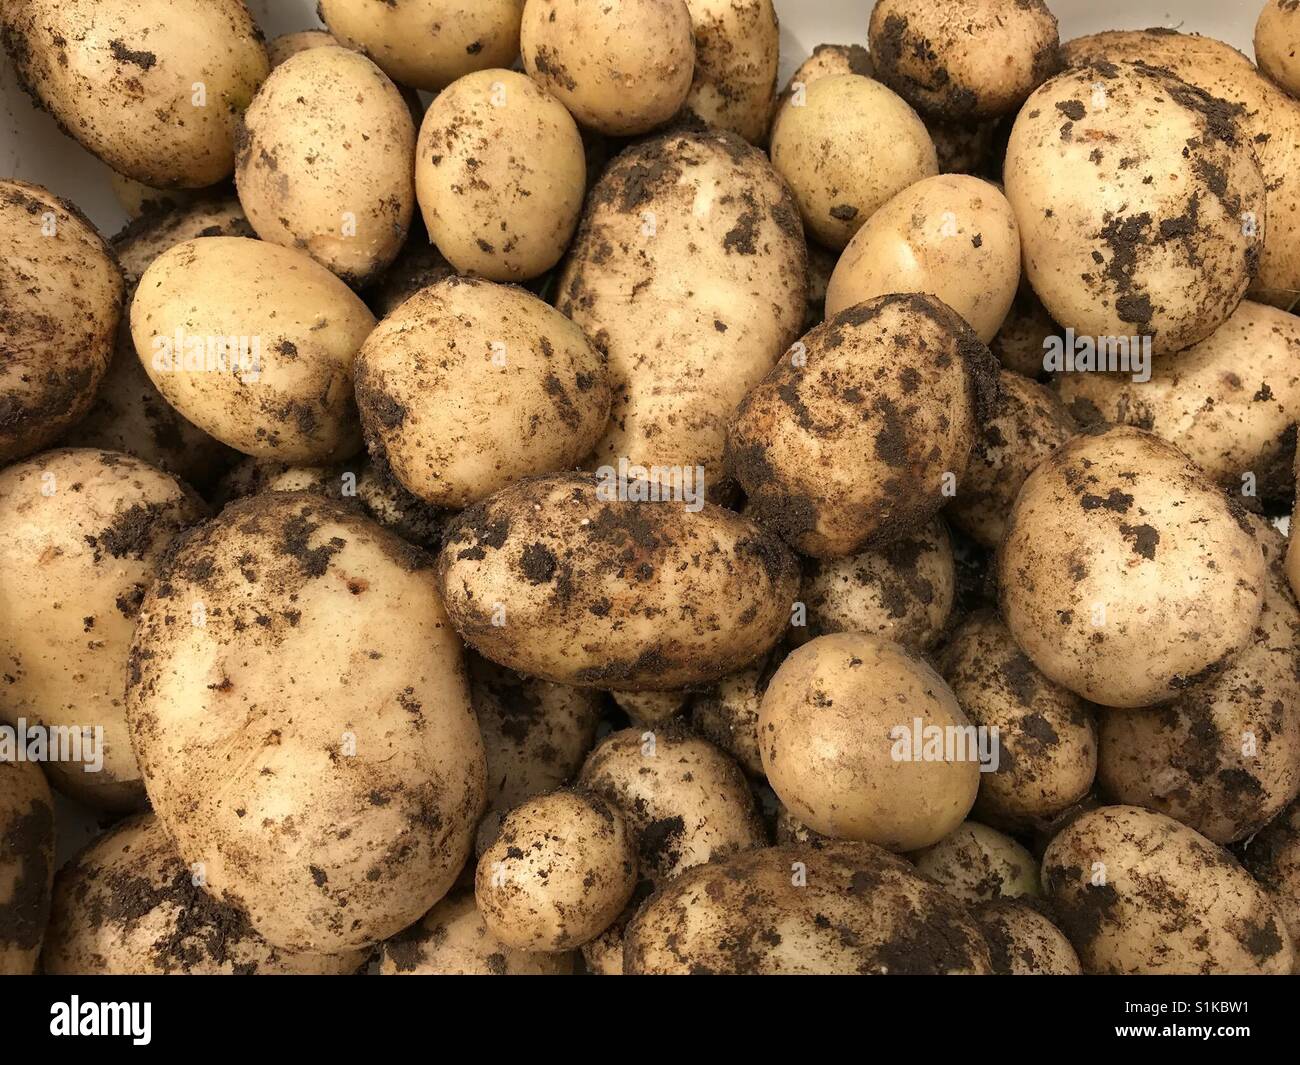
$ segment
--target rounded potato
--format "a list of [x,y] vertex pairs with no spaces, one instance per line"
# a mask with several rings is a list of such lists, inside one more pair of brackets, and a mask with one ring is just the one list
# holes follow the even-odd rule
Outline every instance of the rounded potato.
[[[1248,842],[1244,854],[1244,864],[1269,897],[1288,930],[1293,944],[1300,942],[1300,802],[1294,802]],[[1292,972],[1300,970],[1297,964]]]
[[109,184],[118,203],[131,221],[157,211],[164,211],[186,206],[197,196],[207,195],[208,189],[157,189],[120,174],[115,171],[109,171]]
[[818,558],[840,558],[866,547],[887,544],[926,525],[946,500],[945,486],[960,479],[995,385],[995,365],[987,349],[959,317],[932,297],[912,293],[887,295],[847,309],[811,331],[739,405],[728,429],[728,465],[747,493],[747,514],[776,531],[800,552]]
[[625,713],[634,724],[652,726],[668,723],[680,715],[685,708],[689,698],[688,692],[681,691],[615,692],[611,693],[615,703]]
[[965,737],[974,731],[947,685],[916,653],[890,641],[862,634],[841,633],[819,637],[788,656],[771,680],[762,699],[759,720],[760,753],[769,784],[794,817],[816,832],[834,838],[861,840],[895,850],[909,851],[933,844],[956,828],[971,809],[979,785],[980,767],[973,754],[948,741],[938,757],[912,747],[935,728]]
[[1045,377],[1045,359],[1047,338],[1060,335],[1060,327],[1053,321],[1022,272],[1021,281],[1006,319],[990,344],[990,349],[1004,368],[1032,379]]
[[1010,516],[996,564],[1001,610],[1013,637],[1043,675],[1088,699],[1109,707],[1142,707],[1162,702],[1222,671],[1252,639],[1267,583],[1262,551],[1244,511],[1174,446],[1146,432],[1123,426],[1073,438],[1037,467],[1024,483]]
[[1041,894],[1037,863],[1032,854],[1012,838],[977,822],[965,821],[938,842],[910,856],[919,871],[941,885],[958,899],[968,903],[1025,897],[1035,897]]
[[[244,910],[260,935],[283,949],[337,954],[378,942],[414,923],[450,888],[470,850],[474,828],[484,804],[484,757],[457,641],[432,583],[428,556],[341,504],[304,493],[270,492],[232,504],[186,539],[145,597],[130,654],[126,695],[131,732],[153,807],[187,863],[203,862],[209,892]],[[203,625],[191,624],[195,603],[201,604]]]
[[327,30],[304,30],[282,34],[266,42],[267,54],[272,70],[301,52],[320,47],[338,46],[339,40]]
[[188,420],[227,445],[259,458],[321,464],[349,457],[360,445],[360,430],[352,400],[353,357],[374,325],[373,315],[342,281],[301,252],[246,238],[210,237],[177,244],[154,260],[142,277],[131,308],[131,331],[137,353],[158,390]]
[[730,130],[754,144],[765,139],[774,102],[779,62],[779,24],[772,0],[687,0],[693,26],[695,61],[693,81],[685,104],[689,110],[712,126]]
[[147,268],[163,253],[181,243],[198,238],[215,236],[252,238],[256,236],[235,193],[224,188],[219,191],[197,190],[184,204],[152,210],[131,222],[112,238],[111,246],[121,266],[128,290],[133,292]]
[[91,805],[117,811],[139,808],[145,791],[129,735],[123,697],[130,643],[140,602],[171,542],[184,528],[206,517],[206,509],[196,495],[169,475],[125,454],[93,449],[57,449],[0,470],[0,570],[5,576],[0,594],[0,646],[5,647],[5,683],[0,686],[0,721],[79,733],[70,755],[47,762],[54,785]]
[[0,466],[44,447],[87,413],[108,367],[123,306],[124,286],[121,268],[93,225],[73,206],[40,187],[16,180],[0,180],[0,243],[6,250],[0,261],[0,290],[5,300],[0,329]]
[[[794,844],[753,851],[693,869],[658,891],[640,910],[625,935],[625,971],[631,974],[710,974],[736,975],[991,974],[988,946],[963,905],[915,871],[909,863],[867,843],[828,842],[818,846]],[[806,868],[806,883],[792,884],[792,863]]]
[[1255,55],[1261,71],[1293,97],[1300,98],[1300,12],[1293,0],[1267,0],[1257,20],[1254,36]]
[[35,972],[48,926],[55,858],[55,821],[52,795],[39,766],[34,763],[0,758],[0,866],[0,976],[29,975]]
[[983,934],[988,945],[994,973],[998,975],[1080,975],[1082,971],[1078,956],[1063,932],[1046,916],[1026,901],[1004,899],[972,907],[971,915]]
[[933,296],[961,315],[984,343],[990,342],[1004,321],[1017,291],[1020,273],[1020,240],[1016,220],[1004,196],[990,183],[966,175],[946,174],[919,180],[880,206],[854,235],[836,265],[826,293],[826,314],[829,318],[854,305],[889,293],[920,292]]
[[670,501],[617,499],[597,477],[573,472],[523,480],[461,513],[448,525],[437,567],[438,586],[458,632],[484,656],[516,671],[562,684],[632,691],[669,691],[712,681],[739,669],[771,648],[783,633],[798,586],[798,564],[777,538],[730,511],[707,503],[696,513]]
[[195,188],[211,185],[230,175],[234,165],[236,123],[270,69],[260,31],[241,0],[26,0],[2,6],[0,33],[22,84],[67,132],[116,171],[149,186]]
[[1093,974],[1282,975],[1290,972],[1294,956],[1292,940],[1267,894],[1230,855],[1197,832],[1161,814],[1123,805],[1102,807],[1082,814],[1054,837],[1043,856],[1043,884],[1086,971]]
[[857,75],[830,75],[805,84],[800,105],[781,107],[772,126],[770,152],[774,167],[790,185],[804,223],[811,235],[831,249],[842,249],[875,211],[907,186],[939,172],[935,147],[921,119],[903,100],[877,81]]
[[760,779],[764,777],[758,731],[759,712],[763,694],[781,659],[779,647],[768,656],[745,668],[718,681],[715,687],[693,700],[691,711],[691,723],[700,734],[732,756],[751,777]]

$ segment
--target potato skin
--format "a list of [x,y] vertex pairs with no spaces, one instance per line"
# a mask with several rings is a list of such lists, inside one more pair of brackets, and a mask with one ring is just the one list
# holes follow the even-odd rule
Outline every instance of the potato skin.
[[519,672],[572,686],[636,691],[670,691],[715,680],[737,670],[773,646],[785,628],[798,583],[798,564],[777,539],[739,516],[707,502],[697,514],[685,511],[680,503],[601,499],[606,490],[593,474],[570,473],[525,479],[461,513],[447,528],[437,566],[437,583],[457,631],[482,655]]
[[994,973],[998,975],[1082,975],[1082,970],[1077,954],[1064,934],[1037,906],[1023,900],[1004,899],[985,903],[972,908],[971,915],[983,934],[988,945]]
[[[786,845],[743,853],[690,870],[653,895],[630,924],[625,937],[624,970],[630,974],[727,974],[731,975],[844,974],[986,974],[992,971],[987,945],[963,906],[939,887],[918,874],[909,863],[867,843],[826,842],[816,845]],[[793,869],[806,869],[806,884],[792,885]]]
[[[184,541],[145,598],[132,647],[127,690],[129,725],[153,806],[187,863],[204,862],[209,892],[243,909],[261,936],[283,949],[337,953],[375,943],[412,924],[449,889],[470,850],[474,827],[484,805],[484,758],[457,641],[434,589],[427,556],[343,505],[304,493],[271,492],[232,504]],[[204,604],[201,627],[190,623],[195,601]]]
[[717,682],[715,687],[695,698],[691,707],[691,724],[696,731],[733,757],[751,778],[764,779],[758,731],[758,720],[762,696],[782,657],[782,650],[779,646],[765,658]]
[[1025,897],[1034,898],[1041,894],[1037,862],[1027,849],[1008,836],[977,822],[966,821],[938,842],[909,856],[921,873],[940,884],[957,898],[968,903]]
[[[120,173],[155,188],[209,186],[230,175],[234,165],[236,120],[268,73],[269,65],[259,30],[242,0],[26,0],[6,5],[0,15],[0,35],[23,85],[72,137]],[[204,104],[195,104],[195,82],[203,84]]]
[[1193,830],[1161,814],[1123,805],[1097,808],[1076,818],[1051,841],[1043,858],[1042,881],[1086,972],[1092,974],[1283,975],[1291,971],[1294,955],[1291,937],[1264,891],[1231,855]]
[[1300,17],[1295,4],[1287,0],[1267,0],[1257,20],[1254,35],[1255,55],[1261,71],[1281,88],[1293,97],[1300,98]]
[[[1293,803],[1259,832],[1246,846],[1243,860],[1246,867],[1268,896],[1287,927],[1293,944],[1300,942],[1300,801]],[[1300,973],[1300,959],[1292,971]]]
[[39,766],[31,762],[2,760],[0,764],[0,934],[0,976],[34,974],[48,925],[55,858],[55,824],[52,795]]
[[779,24],[772,0],[686,0],[692,20],[695,49],[694,77],[685,107],[708,124],[733,131],[755,145],[765,140],[775,97],[779,63]]
[[91,223],[73,206],[42,187],[15,180],[0,180],[0,243],[6,250],[0,261],[0,292],[4,292],[4,313],[0,321],[0,349],[5,353],[0,368],[0,466],[46,446],[87,413],[108,367],[123,306],[124,284],[121,267]]

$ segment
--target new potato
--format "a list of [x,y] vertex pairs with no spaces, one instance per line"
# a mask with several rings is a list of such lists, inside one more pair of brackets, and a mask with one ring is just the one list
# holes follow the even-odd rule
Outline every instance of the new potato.
[[752,143],[761,143],[766,137],[774,102],[779,63],[779,26],[772,0],[686,0],[692,21],[695,46],[694,77],[685,106],[710,125],[733,131]]
[[38,764],[16,760],[12,751],[0,760],[0,859],[0,975],[29,975],[35,973],[49,919],[55,862],[55,819],[52,795]]

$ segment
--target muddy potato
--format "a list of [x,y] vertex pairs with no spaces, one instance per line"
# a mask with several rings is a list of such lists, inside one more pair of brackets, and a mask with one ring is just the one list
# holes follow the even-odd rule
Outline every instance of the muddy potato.
[[935,146],[940,174],[966,174],[978,176],[988,173],[995,175],[1000,174],[1002,161],[998,153],[999,122],[995,120],[985,121],[946,121],[942,119],[924,118],[925,124]]
[[[975,800],[981,772],[976,752],[963,749],[973,730],[947,685],[919,656],[896,643],[865,634],[839,633],[820,637],[787,656],[762,697],[759,722],[760,753],[768,782],[791,814],[814,831],[833,838],[861,840],[895,850],[910,851],[935,843],[961,824]],[[937,752],[916,745],[930,742],[935,730],[961,729],[962,747],[946,740]]]
[[1020,274],[1020,241],[1016,221],[1004,196],[990,183],[964,175],[941,175],[919,180],[880,206],[857,232],[840,257],[827,287],[826,317],[873,298],[896,292],[924,292],[947,304],[965,320],[985,344],[992,340],[1005,318],[1016,293]]
[[1057,448],[1078,433],[1078,427],[1058,396],[1047,388],[1005,368],[998,375],[998,396],[988,418],[983,420],[956,496],[944,511],[953,524],[986,548],[996,548],[1000,542],[1017,495],[1027,476]]
[[1010,837],[977,822],[965,821],[940,841],[909,856],[919,871],[938,883],[958,899],[968,903],[1025,897],[1035,897],[1041,894],[1037,861],[1027,849]]
[[695,61],[693,80],[685,107],[710,125],[730,130],[754,144],[765,140],[775,97],[779,60],[779,26],[772,0],[686,0],[693,26]]
[[[434,590],[427,556],[344,505],[305,493],[270,492],[234,503],[186,539],[145,597],[130,654],[127,700],[132,737],[152,804],[186,862],[203,861],[209,891],[244,910],[261,936],[283,949],[339,953],[377,942],[414,923],[449,889],[466,858],[484,801],[484,756],[461,659],[461,649]],[[203,625],[190,623],[197,602]]]
[[123,305],[124,286],[121,268],[93,225],[73,206],[40,187],[16,180],[0,180],[0,244],[6,251],[0,262],[0,288],[5,302],[0,327],[0,466],[48,445],[86,413],[107,370]]
[[352,365],[355,354],[375,323],[372,314],[342,281],[301,252],[246,238],[210,237],[177,244],[154,260],[141,279],[131,310],[131,331],[137,353],[159,392],[188,420],[227,445],[258,458],[321,464],[349,457],[360,445],[360,430],[352,400]]
[[[1288,930],[1293,944],[1300,941],[1300,802],[1295,802],[1248,842],[1244,852],[1244,864],[1269,897]],[[1297,964],[1292,971],[1300,970]]]
[[971,908],[971,916],[982,932],[988,945],[994,973],[998,975],[1080,975],[1082,971],[1078,956],[1063,932],[1035,906],[1022,900],[1004,899],[985,903]]
[[452,276],[417,293],[382,321],[367,338],[356,359],[356,397],[370,453],[383,459],[400,483],[420,498],[437,505],[458,508],[478,502],[528,476],[576,466],[589,453],[606,427],[611,398],[603,357],[575,324],[523,289]]
[[207,195],[208,189],[157,189],[110,170],[109,181],[114,197],[129,219],[133,221],[148,214],[183,207],[193,202],[196,196],[201,197]]
[[542,275],[560,260],[572,237],[581,212],[586,185],[586,164],[581,135],[567,109],[530,79],[509,70],[491,69],[464,76],[439,94],[427,112],[420,130],[415,167],[416,192],[430,238],[457,270],[499,281],[523,281]]
[[1266,569],[1260,547],[1244,511],[1173,445],[1129,426],[1073,438],[1037,467],[1024,483],[1011,514],[996,563],[1001,611],[1017,643],[1045,676],[1092,701],[1111,707],[1142,707],[1165,701],[1221,672],[1252,639],[1266,588]]
[[1255,55],[1261,71],[1293,97],[1300,97],[1300,12],[1293,0],[1267,0],[1257,20],[1254,36]]
[[1021,282],[1007,317],[988,347],[1004,368],[1032,379],[1045,378],[1044,362],[1048,338],[1061,334],[1060,327],[1054,322],[1022,273]]
[[[1287,549],[1285,559],[1285,569],[1288,581],[1294,595],[1300,600],[1300,535],[1288,535]],[[1300,492],[1297,492],[1296,501],[1291,514],[1289,529],[1300,531]],[[1300,450],[1298,448],[1295,463],[1295,480],[1300,484]]]
[[935,147],[920,118],[903,100],[877,81],[857,75],[833,75],[815,79],[804,87],[802,105],[792,104],[779,109],[772,128],[770,149],[773,166],[789,184],[808,232],[828,248],[842,249],[865,222],[892,197],[914,182],[939,173]]
[[1294,955],[1291,937],[1267,894],[1228,852],[1172,818],[1131,806],[1104,806],[1076,818],[1051,841],[1042,860],[1043,885],[1086,971],[1093,974],[1284,975],[1291,971]]
[[618,707],[626,713],[634,725],[654,726],[668,723],[678,717],[685,708],[689,698],[688,692],[680,691],[649,691],[645,692],[612,692],[611,694]]
[[[747,852],[691,870],[665,887],[640,909],[625,935],[625,971],[631,974],[733,974],[737,975],[838,974],[986,974],[992,971],[987,945],[963,905],[917,873],[910,864],[873,845],[828,841],[818,846],[794,844]],[[795,862],[806,870],[806,880],[791,876]]]
[[48,925],[55,858],[55,823],[52,795],[38,764],[18,760],[16,751],[6,751],[0,759],[0,874],[0,976],[34,974]]
[[959,483],[995,384],[995,365],[985,346],[956,314],[929,296],[908,293],[883,296],[841,312],[810,332],[741,403],[731,421],[727,443],[728,465],[747,493],[747,512],[807,556],[839,559],[863,548],[886,544],[926,525],[946,501],[945,489]]
[[290,58],[304,51],[321,47],[337,46],[340,42],[329,31],[312,29],[282,34],[266,42],[266,49],[271,68],[277,67]]
[[234,166],[236,122],[270,69],[260,31],[241,0],[27,0],[0,9],[0,34],[22,84],[69,134],[119,173],[153,187],[203,188],[229,176]]
[[581,952],[588,974],[605,976],[624,975],[624,936],[626,929],[644,902],[654,892],[650,881],[642,880],[638,884],[627,907],[604,932],[583,944]]
[[482,655],[519,672],[570,685],[632,691],[674,691],[690,685],[711,682],[748,664],[773,646],[784,631],[797,588],[798,568],[793,556],[771,535],[734,513],[707,503],[696,513],[675,502],[619,500],[594,475],[575,473],[525,479],[461,513],[447,528],[436,572],[440,590],[458,632]]
[[780,648],[748,667],[721,679],[713,689],[697,697],[692,704],[691,721],[694,728],[702,735],[732,756],[752,778],[762,778],[764,774],[761,758],[758,728],[759,711],[763,694],[781,659]]
[[81,740],[86,729],[103,729],[72,748],[72,757],[48,761],[51,780],[60,789],[94,806],[119,811],[140,807],[145,794],[131,743],[123,700],[130,641],[142,595],[155,576],[160,559],[180,531],[205,517],[206,509],[193,492],[168,475],[131,456],[97,449],[56,449],[0,470],[0,572],[5,573],[0,599],[0,646],[5,647],[5,683],[0,688],[0,721],[72,730]]

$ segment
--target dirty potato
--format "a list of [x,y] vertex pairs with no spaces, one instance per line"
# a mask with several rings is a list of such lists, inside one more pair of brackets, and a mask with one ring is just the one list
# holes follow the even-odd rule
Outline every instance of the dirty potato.
[[1041,894],[1037,862],[1029,851],[1009,836],[976,822],[966,821],[938,842],[909,856],[919,871],[941,885],[957,898],[968,903],[1025,897],[1036,897]]
[[51,892],[55,866],[55,819],[52,796],[39,765],[18,759],[9,751],[0,761],[0,860],[0,976],[29,975],[35,972],[47,930],[51,905]]
[[1034,905],[1022,899],[1004,900],[983,903],[972,908],[971,915],[983,934],[988,945],[994,973],[998,975],[1080,975],[1082,970],[1077,954],[1064,933]]
[[779,62],[779,26],[772,0],[686,0],[693,24],[695,47],[694,77],[685,107],[708,124],[733,131],[752,143],[760,143],[765,139],[774,102]]

